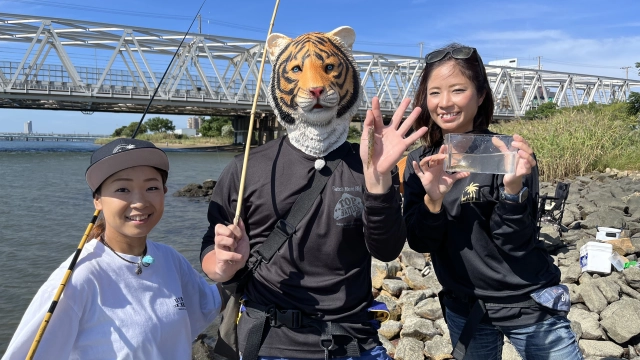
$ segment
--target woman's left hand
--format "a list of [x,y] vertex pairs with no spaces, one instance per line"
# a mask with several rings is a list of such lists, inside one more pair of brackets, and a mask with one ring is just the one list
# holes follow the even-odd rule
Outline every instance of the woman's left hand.
[[[400,124],[404,114],[411,101],[410,99],[404,99],[392,117],[391,123],[387,126],[384,125],[378,97],[373,97],[372,102],[372,109],[368,111],[363,126],[360,147],[360,154],[363,164],[366,185],[369,192],[376,193],[385,193],[391,185],[391,171],[403,155],[407,148],[426,133],[427,128],[423,127],[405,138],[404,136],[409,130],[418,116],[421,112],[421,108],[416,107],[401,125]],[[369,139],[369,128],[373,128],[373,139]],[[369,141],[373,141],[373,148],[369,152]]]
[[531,173],[533,167],[536,166],[536,161],[533,156],[533,150],[525,139],[521,136],[514,133],[513,138],[512,146],[518,149],[516,157],[515,174],[506,174],[503,179],[503,183],[505,188],[505,192],[509,194],[515,194],[519,193],[523,186],[523,177]]

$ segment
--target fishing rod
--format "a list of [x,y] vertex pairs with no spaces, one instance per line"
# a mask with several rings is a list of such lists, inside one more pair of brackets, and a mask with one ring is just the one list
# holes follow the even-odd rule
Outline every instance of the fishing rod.
[[[244,187],[245,183],[248,160],[252,138],[255,114],[260,91],[264,67],[266,60],[267,51],[265,42],[256,87],[256,91],[254,97],[250,116],[250,120],[246,145],[245,149],[239,189],[237,204],[234,221],[234,225],[237,225],[239,221],[243,202]],[[280,0],[276,0],[274,9],[267,35],[267,39],[271,34],[279,5]]]
[[[56,292],[49,308],[38,330],[25,360],[32,360],[34,357],[39,345],[62,294],[79,258],[82,250],[100,214],[100,210],[96,210],[90,222],[87,227],[83,236]],[[183,37],[163,75],[155,89],[131,138],[134,139],[137,134],[152,103],[161,85],[178,53],[197,18],[200,12],[207,0],[203,1],[197,13],[187,31]]]

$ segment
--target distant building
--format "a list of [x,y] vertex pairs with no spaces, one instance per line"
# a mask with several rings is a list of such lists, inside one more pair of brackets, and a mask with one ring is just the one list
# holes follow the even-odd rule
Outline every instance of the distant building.
[[509,59],[505,59],[489,61],[489,65],[501,66],[510,67],[518,67],[518,62],[517,58],[507,58]]
[[202,119],[199,117],[191,117],[187,119],[187,128],[196,130],[200,129],[200,128],[202,124]]
[[186,128],[182,128],[184,129],[176,129],[174,132],[174,134],[181,135],[192,136],[196,136],[196,129]]
[[32,121],[28,121],[24,123],[24,133],[27,134],[32,134],[33,132],[32,125]]

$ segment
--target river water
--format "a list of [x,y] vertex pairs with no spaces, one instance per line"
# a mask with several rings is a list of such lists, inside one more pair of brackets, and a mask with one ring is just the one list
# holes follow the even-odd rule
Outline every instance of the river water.
[[[86,184],[84,176],[91,154],[98,146],[90,143],[58,142],[18,142],[0,141],[0,356],[4,352],[24,312],[38,289],[56,267],[74,252],[94,212],[90,190]],[[187,184],[212,179],[216,180],[235,154],[215,151],[167,150],[171,168],[169,176],[164,216],[148,237],[155,241],[171,245],[186,257],[196,269],[200,272],[199,254],[201,239],[208,226],[206,215],[208,203],[171,195]]]

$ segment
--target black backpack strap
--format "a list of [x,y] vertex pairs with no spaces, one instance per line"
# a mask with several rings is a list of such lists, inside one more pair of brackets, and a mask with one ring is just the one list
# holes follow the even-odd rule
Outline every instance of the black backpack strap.
[[248,263],[250,269],[255,272],[260,263],[269,263],[273,257],[286,241],[292,237],[300,221],[307,215],[316,199],[322,192],[332,174],[342,160],[343,156],[350,147],[349,143],[344,143],[333,153],[331,158],[327,157],[325,159],[327,162],[323,168],[315,173],[311,186],[299,196],[290,210],[285,216],[276,223],[275,227],[264,242],[251,254]]

